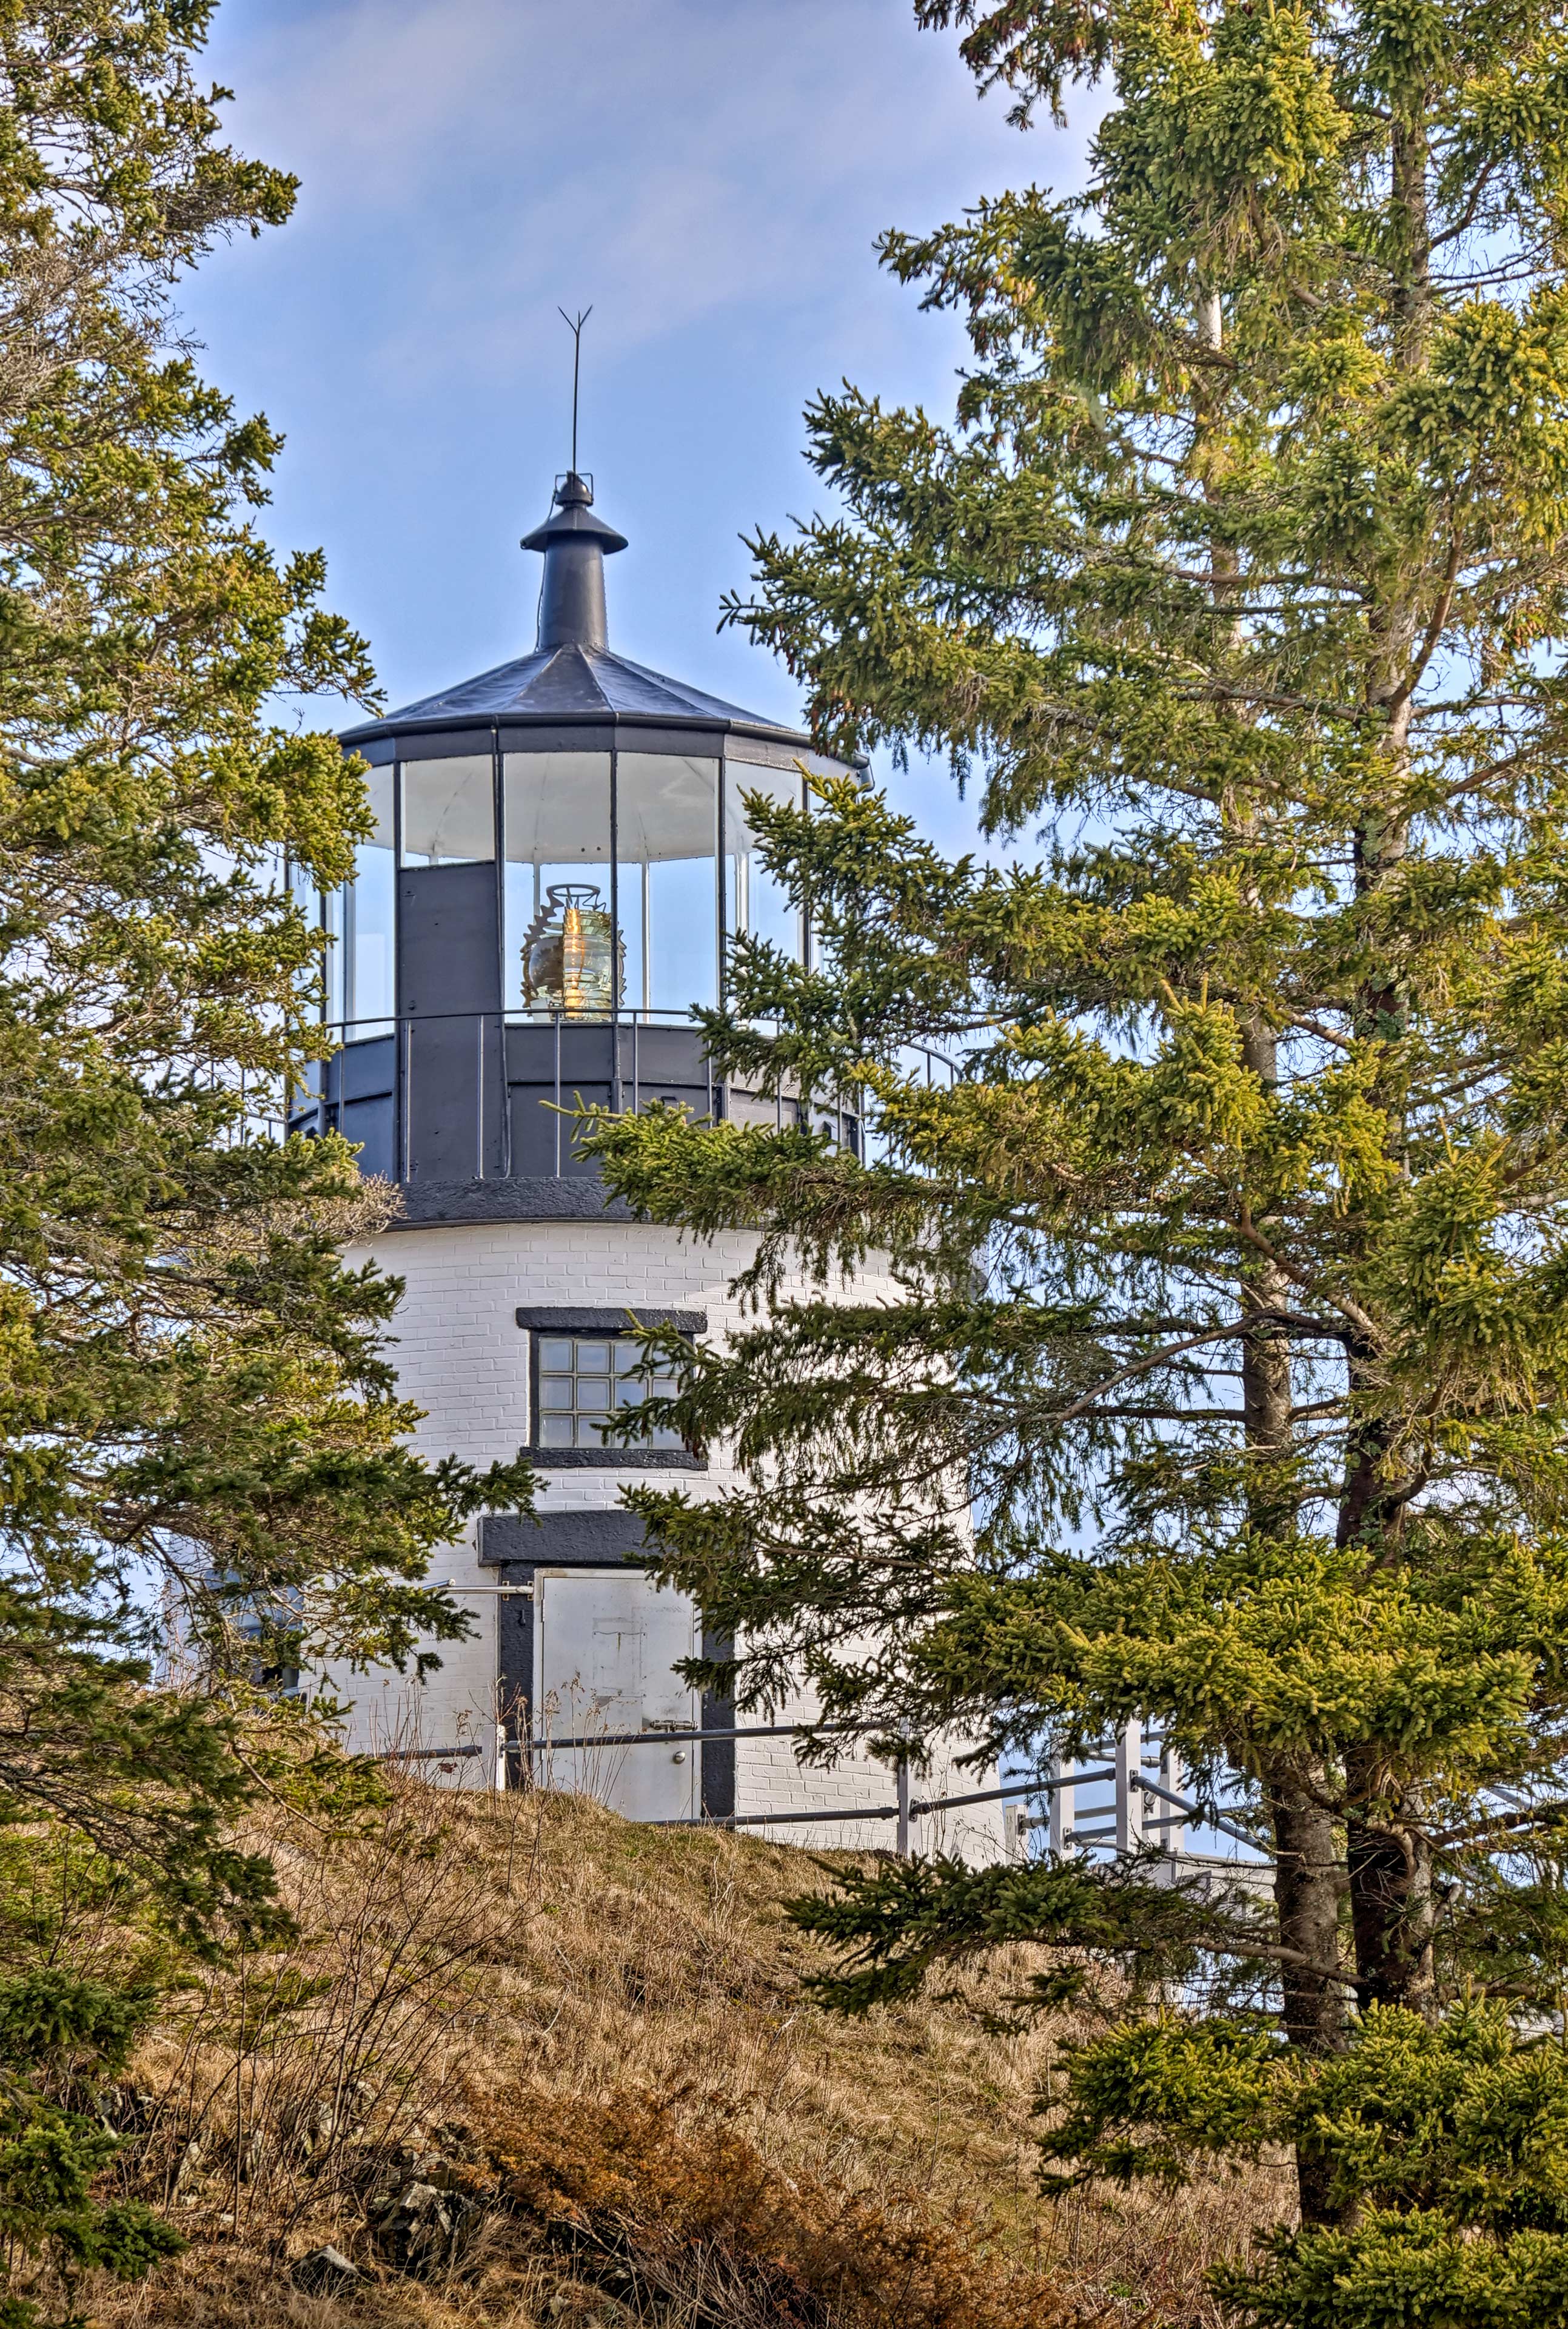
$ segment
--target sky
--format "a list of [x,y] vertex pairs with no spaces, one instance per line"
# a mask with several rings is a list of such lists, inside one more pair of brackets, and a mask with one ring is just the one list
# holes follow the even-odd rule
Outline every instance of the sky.
[[[594,309],[584,333],[580,465],[594,473],[598,507],[632,544],[608,566],[611,643],[621,652],[774,718],[796,717],[799,693],[784,671],[737,631],[716,633],[720,596],[747,581],[745,531],[784,528],[826,500],[802,457],[803,404],[845,377],[885,398],[950,412],[962,336],[880,270],[873,246],[885,228],[927,229],[1011,184],[1082,183],[1083,134],[1011,128],[1003,92],[980,99],[951,35],[918,33],[909,0],[221,0],[209,56],[235,144],[299,175],[300,201],[287,227],[221,249],[187,287],[182,305],[212,380],[287,436],[265,527],[277,548],[325,547],[331,604],[366,634],[392,706],[531,648],[540,565],[517,540],[547,514],[553,476],[569,462],[571,342],[557,307]],[[944,771],[917,768],[892,781],[927,829],[960,846],[969,827]]]

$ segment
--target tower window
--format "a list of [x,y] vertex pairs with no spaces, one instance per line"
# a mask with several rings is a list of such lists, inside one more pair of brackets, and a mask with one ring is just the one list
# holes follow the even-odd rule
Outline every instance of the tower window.
[[649,1447],[679,1450],[684,1446],[679,1432],[662,1427],[648,1438],[624,1443],[606,1435],[613,1415],[654,1396],[671,1396],[679,1385],[676,1371],[667,1366],[648,1367],[641,1344],[625,1337],[606,1334],[572,1334],[537,1333],[532,1336],[533,1441],[538,1449],[585,1449],[609,1456]]

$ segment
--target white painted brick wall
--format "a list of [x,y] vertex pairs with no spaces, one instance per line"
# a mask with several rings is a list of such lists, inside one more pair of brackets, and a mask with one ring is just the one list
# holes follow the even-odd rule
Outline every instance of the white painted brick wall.
[[[388,1234],[367,1251],[407,1286],[392,1329],[400,1390],[427,1411],[414,1443],[433,1458],[451,1452],[479,1466],[514,1457],[529,1438],[529,1336],[515,1322],[518,1306],[564,1305],[704,1309],[714,1337],[744,1323],[747,1315],[728,1289],[754,1253],[754,1240],[739,1232],[696,1244],[669,1230],[619,1221],[427,1227]],[[360,1676],[334,1667],[328,1684],[352,1709],[346,1736],[355,1748],[443,1747],[476,1740],[486,1752],[442,1774],[467,1787],[493,1783],[497,1601],[475,1597],[476,1632],[465,1644],[439,1645],[440,1671],[423,1687],[382,1669]],[[893,1774],[856,1751],[830,1770],[802,1769],[786,1740],[737,1741],[737,1812],[814,1809],[892,1802]],[[621,1486],[662,1476],[641,1469],[591,1468],[542,1473],[541,1512],[614,1508]],[[922,1843],[989,1859],[1002,1848],[1000,1810],[986,1806],[922,1825]],[[782,1840],[820,1846],[892,1846],[892,1822],[789,1825],[771,1831]],[[456,1586],[495,1581],[479,1569],[475,1530],[433,1558],[430,1573]],[[990,1783],[984,1772],[949,1773],[940,1762],[916,1793],[969,1792]],[[719,1490],[736,1476],[715,1460],[706,1473],[674,1475],[697,1495]],[[895,1291],[891,1281],[867,1274],[857,1281],[857,1296]]]

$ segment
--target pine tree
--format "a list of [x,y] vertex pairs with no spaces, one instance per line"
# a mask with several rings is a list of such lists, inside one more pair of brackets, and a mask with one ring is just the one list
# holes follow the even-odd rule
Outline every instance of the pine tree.
[[[1043,2004],[1110,1967],[1191,2002],[1088,2046],[1048,2147],[1070,2174],[1182,2173],[1195,2155],[1293,2140],[1304,2225],[1232,2300],[1269,2321],[1563,2318],[1568,2225],[1547,2028],[1563,1995],[1568,1449],[1568,859],[1563,838],[1568,541],[1568,48],[1558,15],[1535,5],[1264,0],[919,0],[1026,126],[1073,85],[1109,85],[1086,194],[1009,193],[927,235],[886,237],[886,264],[966,325],[973,355],[949,424],[846,388],[809,410],[811,455],[842,513],[756,542],[756,591],[728,610],[803,678],[824,743],[945,752],[1011,861],[945,860],[872,789],[825,783],[814,815],[754,811],[822,943],[810,970],[740,941],[709,1035],[718,1071],[791,1093],[864,1092],[872,1162],[814,1136],[650,1115],[593,1127],[612,1187],[658,1220],[761,1230],[757,1291],[803,1257],[823,1286],[691,1365],[663,1420],[737,1447],[746,1479],[713,1501],[638,1492],[665,1568],[741,1645],[728,1675],[753,1705],[806,1678],[824,1710],[908,1738],[978,1726],[994,1753],[1072,1755],[1134,1714],[1163,1722],[1207,1802],[1234,1787],[1274,1868],[1272,1907],[1073,1862],[970,1873],[940,1862],[870,1875],[803,1913],[850,1952],[831,1994],[859,2007],[1015,1937],[1061,1950]],[[878,1250],[902,1276],[897,1304],[831,1301],[832,1274]],[[1461,2141],[1421,2079],[1444,2047],[1469,2063]],[[1404,2177],[1379,2148],[1404,2113],[1427,2164]],[[1507,2145],[1541,2170],[1501,2191]],[[932,1081],[917,1045],[955,1063]]]
[[[42,2316],[35,2298],[3,2293],[16,2264],[44,2259],[70,2297],[81,2271],[95,2269],[131,2281],[186,2246],[182,2235],[139,2200],[103,2198],[94,2189],[119,2146],[104,2116],[105,2085],[121,2072],[156,2003],[151,1989],[128,1990],[76,1976],[54,1965],[0,1980],[0,2230],[5,2240],[5,2263],[0,2269],[0,2329],[39,2329]],[[80,2319],[74,2307],[63,2329],[75,2329]]]
[[[274,1917],[269,1865],[232,1844],[230,1817],[263,1784],[340,1787],[326,1741],[276,1709],[257,1730],[253,1667],[323,1655],[406,1660],[465,1621],[423,1579],[427,1554],[487,1500],[529,1500],[526,1464],[488,1474],[416,1458],[384,1343],[397,1282],[342,1263],[341,1249],[386,1219],[389,1195],[361,1184],[343,1143],[280,1140],[276,1119],[318,1045],[319,944],[285,881],[339,882],[369,826],[362,778],[329,734],[300,728],[281,698],[373,690],[363,643],[323,607],[320,553],[277,560],[255,529],[279,438],[202,381],[174,305],[180,277],[221,238],[286,220],[295,182],[230,151],[198,68],[209,0],[8,0],[0,14],[0,1819],[78,1833],[200,1946]],[[170,1620],[209,1684],[187,1695],[151,1686]]]

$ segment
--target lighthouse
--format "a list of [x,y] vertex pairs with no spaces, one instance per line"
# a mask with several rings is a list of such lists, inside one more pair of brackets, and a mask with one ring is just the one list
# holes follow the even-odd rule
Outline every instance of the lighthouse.
[[[888,1843],[885,1824],[841,1815],[888,1804],[893,1775],[856,1749],[828,1769],[796,1763],[785,1710],[771,1730],[689,1687],[678,1662],[721,1650],[688,1599],[649,1580],[640,1522],[619,1505],[622,1485],[667,1473],[704,1496],[731,1479],[722,1447],[697,1453],[668,1436],[629,1447],[606,1438],[612,1417],[654,1389],[634,1329],[656,1325],[699,1342],[739,1323],[729,1284],[752,1258],[753,1240],[737,1232],[703,1244],[631,1218],[574,1146],[572,1108],[582,1100],[621,1111],[663,1100],[711,1121],[792,1122],[795,1104],[716,1079],[691,1010],[723,998],[728,941],[747,932],[810,961],[810,924],[756,853],[755,799],[805,803],[807,773],[844,774],[802,734],[624,657],[610,646],[605,564],[628,544],[596,507],[593,479],[571,471],[521,548],[543,561],[532,651],[343,734],[365,762],[375,828],[345,886],[315,902],[329,938],[325,1011],[336,1045],[294,1114],[296,1130],[337,1130],[359,1146],[361,1169],[396,1185],[399,1212],[371,1250],[407,1287],[393,1330],[400,1389],[425,1411],[419,1445],[482,1465],[527,1450],[542,1481],[537,1514],[490,1513],[431,1566],[474,1622],[424,1684],[391,1673],[329,1673],[352,1747],[404,1755],[468,1785],[577,1787],[637,1820],[738,1820],[814,1844]],[[978,1853],[1001,1848],[1002,1815],[995,1805],[929,1826],[927,1840]],[[854,1151],[862,1135],[853,1106],[812,1103],[812,1120]],[[931,1795],[981,1784],[939,1761],[921,1782]]]

